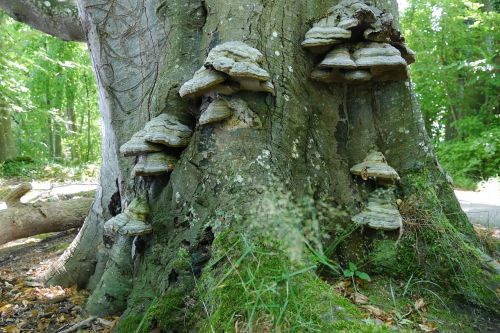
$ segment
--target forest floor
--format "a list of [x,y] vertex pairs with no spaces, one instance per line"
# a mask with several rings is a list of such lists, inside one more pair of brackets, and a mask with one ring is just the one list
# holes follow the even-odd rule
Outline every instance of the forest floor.
[[[77,234],[77,229],[67,231],[36,236],[18,240],[0,246],[0,332],[5,333],[36,332],[64,333],[75,332],[111,332],[116,318],[90,318],[83,313],[83,307],[88,297],[88,291],[72,288],[62,288],[57,286],[45,288],[36,282],[36,278],[44,273],[54,260],[58,258]],[[22,198],[20,202],[53,201],[68,199],[76,194],[95,191],[97,185],[93,182],[64,182],[36,181],[31,183],[33,189]],[[20,181],[3,181],[0,185],[12,187],[18,185]],[[0,210],[4,208],[0,202]]]
[[106,333],[111,331],[116,318],[94,318],[89,322],[84,322],[88,317],[83,314],[82,308],[88,297],[88,292],[84,290],[77,291],[75,287],[65,289],[57,286],[45,288],[35,281],[65,249],[76,235],[77,229],[63,232],[37,236],[13,242],[0,246],[0,329],[5,333],[36,332],[47,332],[56,333],[76,332],[79,327],[79,332],[97,332]]

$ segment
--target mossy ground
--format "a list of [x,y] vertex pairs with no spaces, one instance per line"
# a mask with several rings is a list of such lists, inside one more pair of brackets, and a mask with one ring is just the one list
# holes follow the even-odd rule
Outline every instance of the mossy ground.
[[394,321],[396,327],[409,329],[413,328],[418,330],[421,324],[434,328],[441,332],[458,332],[471,333],[476,332],[480,329],[485,332],[494,331],[493,325],[498,325],[498,322],[494,323],[488,322],[493,319],[492,314],[478,308],[474,308],[458,302],[446,294],[443,290],[436,292],[432,291],[436,285],[429,281],[415,279],[403,280],[377,277],[368,284],[361,285],[359,290],[368,297],[370,303],[386,312]]

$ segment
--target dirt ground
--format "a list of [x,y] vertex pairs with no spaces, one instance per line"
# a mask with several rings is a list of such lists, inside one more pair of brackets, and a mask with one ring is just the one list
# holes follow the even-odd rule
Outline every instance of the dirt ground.
[[[106,333],[111,331],[117,318],[90,318],[88,325],[82,325],[82,322],[89,318],[83,312],[82,308],[88,297],[88,291],[74,288],[65,289],[58,286],[44,288],[35,281],[64,250],[76,235],[76,230],[69,231],[25,239],[0,246],[0,330],[5,333],[36,332],[58,333],[75,332],[95,332]],[[78,327],[74,327],[75,323]]]

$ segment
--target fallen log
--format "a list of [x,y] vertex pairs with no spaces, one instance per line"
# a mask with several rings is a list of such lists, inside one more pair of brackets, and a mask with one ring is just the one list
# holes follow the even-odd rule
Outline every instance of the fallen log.
[[22,184],[17,187],[8,193],[3,193],[1,200],[7,202],[7,209],[0,210],[0,245],[18,239],[51,232],[57,232],[79,227],[82,225],[84,220],[87,215],[93,201],[93,198],[83,197],[60,201],[50,202],[39,202],[31,204],[23,204],[18,200],[32,188]]
[[3,201],[9,206],[15,205],[20,203],[20,200],[22,196],[23,196],[31,190],[32,190],[32,185],[29,183],[23,183],[12,189],[0,189],[0,201]]

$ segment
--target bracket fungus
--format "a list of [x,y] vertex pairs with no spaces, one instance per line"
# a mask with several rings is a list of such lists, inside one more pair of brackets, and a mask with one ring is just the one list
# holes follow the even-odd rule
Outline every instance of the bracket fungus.
[[147,142],[161,144],[170,147],[186,147],[189,143],[193,132],[189,127],[183,124],[177,119],[171,115],[167,114],[161,114],[147,123],[144,128],[146,132],[144,137]]
[[142,130],[134,134],[131,139],[120,147],[120,153],[126,156],[136,156],[141,154],[145,154],[149,153],[162,151],[162,146],[148,142],[145,140],[146,131]]
[[120,236],[131,237],[139,236],[149,234],[152,232],[152,226],[146,223],[147,218],[149,215],[149,207],[145,200],[138,199],[134,199],[124,212],[108,220],[104,225],[105,232],[109,234],[116,234]]
[[231,97],[220,97],[210,103],[206,109],[201,114],[199,120],[199,124],[203,126],[204,125],[213,124],[219,122],[224,122],[224,128],[227,129],[250,128],[257,128],[262,126],[262,123],[259,117],[255,112],[251,110],[247,103],[243,99]]
[[173,171],[178,160],[177,157],[169,155],[162,152],[139,156],[138,162],[134,168],[134,172],[135,176],[158,176],[164,174],[169,173]]
[[393,184],[401,179],[400,178],[396,170],[389,165],[388,164],[383,154],[379,152],[375,151],[371,151],[367,156],[363,162],[355,165],[349,170],[353,175],[360,176],[363,180],[374,179],[378,182],[384,184]]
[[352,44],[343,44],[336,47],[329,52],[312,75],[313,79],[324,82],[354,82],[374,80],[375,81],[393,81],[404,80],[408,78],[407,64],[398,49],[387,43],[367,42]]
[[129,141],[120,147],[120,152],[125,156],[139,156],[138,162],[134,168],[134,176],[157,176],[168,173],[173,171],[178,160],[177,157],[172,155],[165,151],[169,147],[175,148],[182,147],[186,147],[190,142],[193,132],[191,129],[174,116],[169,114],[162,114],[148,122],[142,130],[133,135]]
[[379,189],[370,194],[367,205],[362,212],[352,217],[352,221],[360,225],[366,225],[374,229],[388,231],[400,229],[403,225],[403,219],[397,207],[395,195],[392,190]]
[[[104,225],[104,232],[113,238],[114,242],[111,248],[108,252],[109,258],[106,263],[106,268],[101,279],[95,288],[87,303],[87,309],[104,313],[114,313],[125,308],[128,296],[132,287],[134,256],[134,241],[136,237],[143,236],[152,233],[152,226],[146,223],[149,213],[149,205],[144,199],[134,199],[124,212],[108,220]],[[107,298],[113,298],[114,302],[110,305]]]
[[394,19],[392,15],[359,0],[343,0],[328,11],[326,16],[316,23],[306,34],[302,46],[314,53],[327,54],[310,76],[314,80],[330,83],[352,83],[368,81],[399,81],[408,79],[407,66],[415,61],[415,53],[404,44],[404,39],[394,25]]
[[274,93],[274,87],[270,80],[270,75],[262,66],[264,59],[263,54],[258,50],[242,42],[235,41],[231,41],[219,45],[213,48],[209,53],[203,66],[194,74],[193,78],[182,85],[179,92],[181,97],[196,98],[213,93],[218,93],[224,95],[230,95],[242,90],[260,92]]
[[214,123],[222,121],[232,116],[233,115],[233,111],[229,106],[226,100],[220,98],[210,103],[205,111],[204,110],[200,116],[199,121],[199,125],[205,125]]

